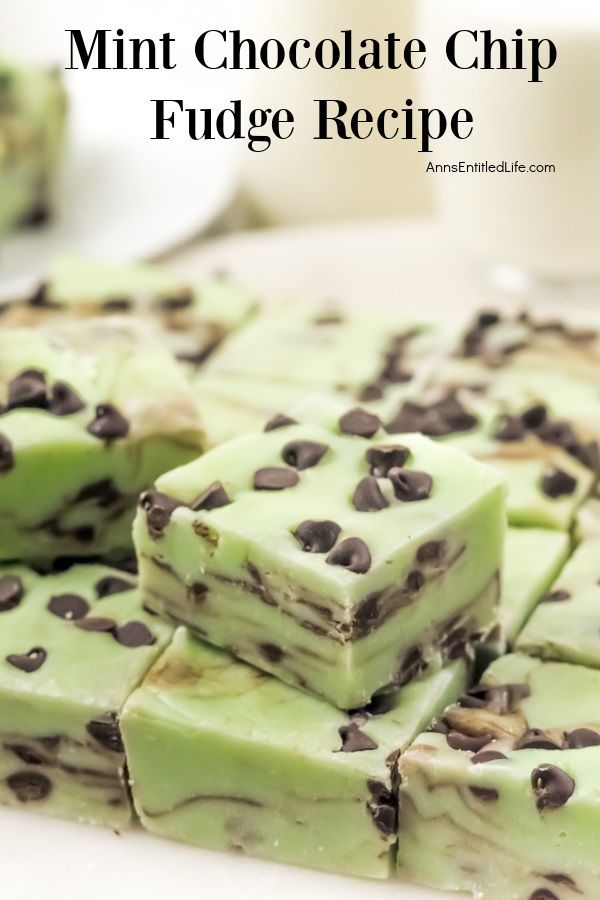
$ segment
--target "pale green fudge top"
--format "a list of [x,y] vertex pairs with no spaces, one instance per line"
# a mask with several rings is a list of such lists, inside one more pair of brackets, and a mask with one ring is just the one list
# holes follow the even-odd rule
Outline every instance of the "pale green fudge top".
[[[39,721],[41,733],[55,734],[44,729],[61,727],[59,710],[67,705],[88,707],[101,712],[118,712],[129,694],[137,685],[170,638],[172,627],[144,611],[134,575],[99,565],[79,564],[59,574],[40,575],[25,566],[5,564],[0,567],[0,706],[5,712],[0,730],[19,733],[19,716],[30,720],[34,703],[36,711],[33,720]],[[45,703],[63,701],[60,706],[52,705],[56,719],[45,713]],[[6,714],[6,704],[12,701],[12,715]]]
[[[469,512],[485,502],[495,503],[501,517],[505,487],[495,471],[453,448],[436,443],[419,434],[387,436],[374,416],[355,410],[343,415],[332,429],[316,423],[286,424],[269,431],[245,435],[208,452],[204,457],[159,477],[156,491],[183,504],[169,511],[171,527],[187,526],[205,539],[200,542],[202,554],[233,569],[241,568],[254,552],[270,558],[271,570],[306,585],[349,608],[370,590],[388,586],[399,557],[406,563],[434,535],[437,553],[462,552],[452,526],[460,518],[462,543]],[[217,482],[226,493],[217,509],[201,496]],[[319,550],[305,532],[314,523],[327,526]],[[142,552],[148,538],[142,506],[137,529],[137,552]],[[189,542],[183,541],[180,560],[169,560],[179,572],[189,570]],[[342,432],[342,427],[351,430],[366,424],[371,438]],[[288,486],[278,489],[260,489],[260,485],[271,478]],[[160,554],[160,539],[151,542],[153,553]]]
[[245,329],[233,337],[212,359],[209,368],[212,373],[320,388],[351,391],[362,401],[381,399],[390,387],[411,386],[415,389],[434,365],[441,352],[442,341],[439,331],[434,326],[410,323],[400,318],[394,319],[382,312],[340,309],[335,304],[295,303],[267,310]]
[[509,643],[513,643],[532,610],[553,581],[567,558],[570,550],[570,536],[565,532],[534,528],[508,528],[506,537],[502,575],[502,591],[499,612],[499,619]]
[[218,273],[197,284],[159,267],[147,264],[123,265],[96,262],[86,258],[64,257],[56,260],[44,285],[28,300],[13,303],[3,315],[1,324],[10,326],[29,325],[68,318],[117,313],[137,315],[157,327],[167,338],[170,349],[182,360],[201,363],[229,333],[248,319],[256,308],[257,300],[223,274]]
[[0,330],[0,434],[2,438],[2,481],[17,475],[18,466],[11,467],[7,458],[6,441],[11,445],[13,456],[28,448],[68,446],[70,452],[75,446],[95,448],[103,441],[109,455],[120,441],[133,442],[160,436],[192,449],[202,449],[203,433],[195,399],[185,376],[171,356],[141,323],[114,317],[69,325],[65,324],[43,331],[28,329]]
[[167,722],[186,733],[206,731],[222,734],[224,740],[241,739],[257,744],[287,749],[322,761],[327,765],[345,766],[357,772],[390,776],[390,753],[404,749],[447,699],[455,696],[467,679],[465,661],[456,661],[385,696],[378,707],[376,700],[364,710],[346,713],[234,658],[227,653],[198,641],[184,628],[178,628],[171,645],[150,671],[139,689],[131,696],[124,709],[124,726],[126,731],[128,717],[139,716],[148,720]]
[[551,589],[537,608],[518,639],[517,645],[519,649],[545,658],[560,659],[591,666],[600,667],[600,536],[586,540],[578,547]]

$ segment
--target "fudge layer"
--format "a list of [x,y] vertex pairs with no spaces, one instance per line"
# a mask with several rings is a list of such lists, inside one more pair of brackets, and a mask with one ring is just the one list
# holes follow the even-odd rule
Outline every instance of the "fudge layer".
[[141,325],[112,318],[40,332],[32,329],[0,329],[0,558],[42,561],[65,555],[81,556],[131,553],[131,524],[139,493],[151,484],[160,473],[196,457],[203,447],[203,435],[195,398],[180,367]]
[[600,672],[564,663],[544,662],[517,653],[495,661],[477,685],[444,713],[431,732],[420,735],[400,761],[400,807],[397,869],[402,877],[443,889],[470,891],[478,898],[489,900],[571,900],[575,897],[597,898],[600,873],[599,835],[600,824]]
[[388,438],[376,417],[357,408],[341,416],[333,428],[275,417],[262,433],[249,434],[209,451],[203,458],[159,478],[154,489],[143,496],[133,529],[143,591],[148,607],[194,630],[199,636],[303,689],[322,695],[341,708],[359,706],[388,684],[402,684],[448,657],[456,657],[488,633],[498,600],[505,520],[504,487],[495,472],[458,451],[435,443],[420,434]]
[[66,96],[58,70],[20,67],[0,64],[0,234],[21,226],[42,224],[50,216],[55,181],[63,147],[67,108]]
[[504,637],[511,647],[538,602],[548,591],[569,556],[571,545],[570,537],[566,533],[547,529],[527,528],[509,528],[506,535],[500,607],[498,617]]
[[467,679],[465,661],[450,662],[446,667],[386,696],[383,701],[348,715],[195,639],[183,628],[177,630],[174,641],[127,703],[121,720],[135,807],[144,827],[157,835],[217,849],[238,851],[279,861],[375,878],[389,877],[397,825],[397,758],[421,727],[462,691]]
[[520,650],[540,657],[561,660],[600,668],[600,537],[595,537],[584,541],[576,550],[553,586],[545,595],[519,637],[517,645]]
[[76,318],[122,314],[137,316],[152,324],[166,340],[169,348],[180,361],[196,366],[204,362],[230,333],[242,325],[254,312],[256,301],[223,273],[217,273],[198,285],[157,266],[147,265],[115,265],[74,257],[64,257],[55,262],[45,283],[39,286],[30,297],[12,303],[5,308],[0,319],[0,326],[33,326]]
[[115,828],[125,825],[130,817],[123,746],[118,722],[122,705],[170,639],[172,628],[144,611],[132,575],[100,565],[78,565],[62,573],[41,576],[21,565],[0,566],[0,803]]

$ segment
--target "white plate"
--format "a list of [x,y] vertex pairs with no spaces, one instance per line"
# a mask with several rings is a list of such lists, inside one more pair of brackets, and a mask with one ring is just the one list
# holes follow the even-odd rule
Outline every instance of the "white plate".
[[71,102],[69,146],[63,167],[55,214],[47,226],[18,233],[0,242],[0,294],[4,297],[26,290],[43,276],[50,262],[57,254],[74,253],[116,261],[146,258],[161,254],[203,231],[230,202],[235,187],[237,166],[233,149],[224,142],[197,142],[181,139],[159,142],[148,139],[147,109],[137,95],[110,106],[111,122],[106,121],[109,94],[99,92],[93,81],[87,83],[78,78],[68,82]]

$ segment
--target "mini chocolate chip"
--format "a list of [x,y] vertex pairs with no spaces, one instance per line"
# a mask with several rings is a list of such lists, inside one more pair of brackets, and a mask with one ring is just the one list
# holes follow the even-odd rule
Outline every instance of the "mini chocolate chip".
[[374,476],[365,476],[358,484],[353,494],[352,503],[356,510],[366,512],[379,511],[388,507],[389,505],[388,501],[382,493],[377,480]]
[[33,408],[46,409],[48,404],[47,387],[45,374],[38,370],[31,369],[23,372],[11,380],[8,386],[8,409],[23,408]]
[[574,890],[577,888],[576,883],[573,878],[565,874],[561,873],[548,873],[543,875],[544,879],[552,882],[553,883],[562,885],[570,888]]
[[545,888],[541,888],[534,891],[530,896],[529,900],[560,900],[555,893]]
[[366,459],[370,467],[370,474],[376,477],[387,477],[391,468],[402,468],[410,457],[410,450],[406,447],[399,445],[386,445],[388,446],[374,447],[369,448],[366,453]]
[[97,405],[95,412],[95,418],[87,425],[87,431],[95,437],[108,442],[125,437],[129,431],[129,424],[127,420],[113,404],[107,403]]
[[357,399],[364,403],[381,399],[384,395],[384,389],[377,383],[373,383],[362,386],[364,387],[358,392]]
[[75,497],[75,503],[82,503],[90,501],[95,501],[100,508],[108,508],[117,502],[122,498],[122,494],[114,484],[111,479],[103,479],[83,486]]
[[563,470],[556,468],[544,474],[541,486],[544,494],[553,499],[571,495],[575,492],[577,485],[577,480],[572,476]]
[[365,733],[361,730],[356,722],[352,722],[347,725],[340,726],[338,732],[342,740],[342,745],[339,751],[349,753],[378,749],[378,744]]
[[0,613],[8,612],[17,607],[23,598],[25,593],[25,589],[21,578],[15,575],[5,575],[0,578]]
[[75,623],[76,627],[84,631],[95,633],[114,633],[117,627],[117,623],[114,619],[107,617],[85,617]]
[[506,760],[507,758],[504,754],[498,751],[491,750],[489,751],[482,751],[475,754],[471,759],[471,763],[475,765],[478,764],[483,764],[495,760]]
[[389,477],[393,487],[396,498],[404,502],[410,502],[421,501],[429,498],[433,485],[433,478],[427,473],[414,470],[409,470],[398,468],[392,468],[389,473]]
[[50,300],[49,295],[49,284],[41,282],[27,301],[28,305],[35,308],[55,308],[61,305],[57,304]]
[[108,596],[132,590],[134,586],[131,582],[116,575],[109,575],[103,577],[96,582],[95,587],[96,595],[98,599],[102,599]]
[[111,313],[126,312],[133,308],[133,303],[131,299],[127,297],[111,297],[102,302],[102,310]]
[[356,537],[349,537],[339,543],[329,554],[326,559],[326,564],[341,566],[356,574],[362,574],[367,572],[370,568],[372,559],[368,548],[364,541]]
[[52,596],[47,606],[48,610],[54,615],[60,618],[71,621],[81,619],[85,617],[90,608],[86,600],[79,595],[68,593]]
[[340,429],[345,434],[367,438],[371,438],[381,427],[381,422],[379,417],[360,408],[355,408],[341,416],[338,421]]
[[515,745],[515,750],[537,749],[550,750],[559,750],[560,746],[555,741],[550,738],[542,731],[538,729],[529,729],[518,740]]
[[268,421],[264,427],[264,432],[268,432],[292,425],[298,424],[297,421],[290,417],[280,413],[275,415]]
[[14,458],[12,444],[6,436],[0,434],[0,473],[5,473],[11,470],[14,466]]
[[149,534],[152,539],[157,540],[161,538],[165,529],[170,522],[173,512],[178,508],[184,505],[182,502],[164,493],[156,491],[150,491],[143,494],[140,500],[140,506],[146,513],[146,521]]
[[531,430],[535,430],[541,427],[546,421],[548,417],[548,412],[547,407],[543,404],[536,404],[524,412],[521,417],[526,427]]
[[258,645],[261,653],[267,661],[275,664],[281,661],[285,654],[282,648],[274,643],[265,642]]
[[399,668],[393,677],[393,683],[399,687],[401,687],[407,684],[427,669],[428,665],[419,646],[414,646],[403,654]]
[[569,732],[564,732],[564,738],[563,749],[580,749],[595,746],[600,746],[600,734],[592,729],[582,727]]
[[571,593],[565,590],[557,589],[545,595],[541,598],[540,603],[557,602],[563,602],[567,601],[571,599]]
[[38,751],[36,748],[26,744],[21,744],[5,743],[4,747],[11,752],[28,765],[34,765],[32,766],[42,765],[48,761],[47,757]]
[[447,742],[451,749],[458,750],[467,751],[475,753],[479,752],[484,746],[493,740],[493,735],[490,733],[474,736],[463,734],[455,730],[450,730],[446,736]]
[[326,445],[321,443],[304,440],[296,440],[288,442],[283,448],[281,455],[286,464],[296,469],[301,470],[313,467],[319,463],[330,448]]
[[504,442],[515,442],[523,440],[526,434],[526,426],[520,416],[504,415],[494,433],[494,437],[498,440]]
[[425,583],[425,577],[421,571],[417,570],[412,570],[408,575],[405,580],[402,591],[410,596],[416,595],[423,587]]
[[86,724],[86,730],[102,747],[116,753],[124,753],[124,747],[119,726],[118,714],[112,711],[106,713],[91,720]]
[[482,786],[474,786],[470,785],[469,790],[475,797],[483,802],[492,802],[499,799],[499,793],[496,789]]
[[485,310],[480,312],[477,319],[477,323],[478,327],[484,329],[492,327],[502,321],[500,316],[495,310]]
[[9,664],[26,673],[32,673],[40,669],[45,662],[47,657],[47,653],[42,647],[35,647],[24,654],[9,654],[6,658]]
[[329,552],[337,542],[341,529],[337,523],[329,520],[305,520],[292,532],[294,536],[299,542],[305,552],[318,553],[322,553]]
[[230,504],[231,500],[221,482],[216,480],[196,498],[190,505],[192,510],[197,511],[206,510],[210,510],[223,507]]
[[149,629],[143,622],[135,621],[130,621],[123,625],[117,627],[114,633],[115,640],[120,644],[129,648],[137,648],[143,646],[151,646],[156,643],[156,639]]
[[50,398],[48,408],[51,414],[61,417],[74,414],[84,409],[86,405],[79,395],[69,385],[62,381],[58,381],[51,387]]
[[6,780],[8,786],[16,796],[19,801],[24,803],[40,801],[48,797],[52,789],[52,784],[49,778],[41,772],[22,771],[10,774]]
[[370,701],[362,707],[353,709],[348,711],[350,715],[373,717],[384,715],[392,711],[397,705],[395,692],[384,690],[373,695]]
[[185,289],[177,293],[161,298],[159,303],[160,307],[166,311],[174,311],[189,308],[193,302],[193,294],[191,290],[185,290]]
[[464,407],[454,391],[450,391],[438,401],[427,405],[406,401],[391,420],[384,425],[387,433],[418,432],[434,437],[439,437],[455,433],[470,431],[478,425],[478,419]]
[[575,789],[575,782],[572,777],[556,766],[549,764],[542,764],[533,770],[531,776],[531,786],[537,798],[536,804],[539,811],[562,807],[571,797]]
[[436,541],[430,541],[423,544],[417,549],[416,556],[416,561],[421,565],[428,566],[430,565],[436,568],[440,567],[445,559],[447,548],[447,542],[444,540],[438,540]]
[[259,490],[276,491],[286,489],[297,485],[300,479],[298,473],[293,469],[278,467],[266,467],[256,471],[253,478],[253,486],[255,490]]

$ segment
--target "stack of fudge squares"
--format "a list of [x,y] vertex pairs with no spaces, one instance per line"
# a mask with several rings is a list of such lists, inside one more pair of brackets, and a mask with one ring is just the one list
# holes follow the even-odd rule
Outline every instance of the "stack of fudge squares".
[[284,305],[260,311],[255,297],[221,272],[197,285],[150,266],[118,267],[65,258],[33,294],[2,307],[0,324],[0,802],[121,829],[134,817],[151,833],[184,842],[363,877],[404,879],[493,900],[571,900],[600,894],[600,497],[597,487],[600,433],[600,329],[487,311],[453,329],[332,303]]

